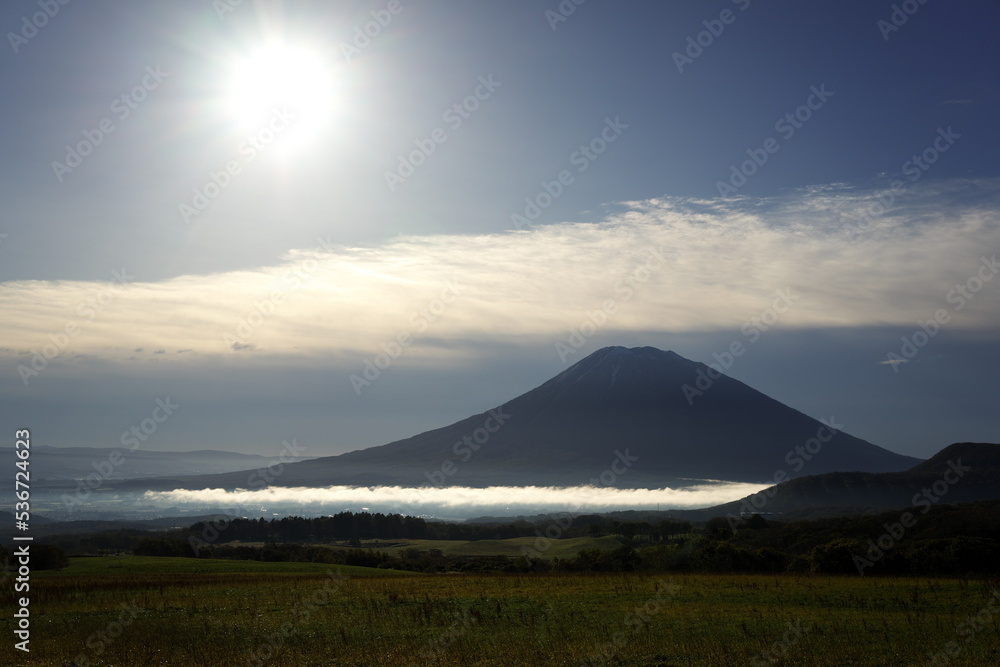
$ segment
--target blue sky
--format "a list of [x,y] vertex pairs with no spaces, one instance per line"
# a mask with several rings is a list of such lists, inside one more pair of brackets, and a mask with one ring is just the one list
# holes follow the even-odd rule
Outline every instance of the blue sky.
[[[4,423],[32,426],[45,444],[111,446],[168,395],[182,407],[147,438],[149,449],[232,449],[268,455],[294,436],[319,455],[379,444],[457,420],[523,393],[604,344],[653,345],[707,363],[737,340],[748,347],[726,372],[813,417],[836,416],[850,433],[903,453],[924,457],[956,440],[996,440],[994,373],[1000,359],[1000,287],[989,261],[1000,248],[998,147],[997,3],[764,2],[483,2],[221,3],[7,2],[0,11],[1,44],[0,282],[0,393]],[[794,303],[751,343],[747,323],[768,314],[779,290],[792,290]],[[351,380],[395,344],[402,352],[368,384]],[[914,335],[927,344],[902,353]],[[572,336],[596,318],[593,334]]]

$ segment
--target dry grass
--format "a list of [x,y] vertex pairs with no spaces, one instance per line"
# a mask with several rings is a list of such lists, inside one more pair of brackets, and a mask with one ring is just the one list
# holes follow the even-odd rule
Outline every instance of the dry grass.
[[[118,573],[93,559],[75,559],[71,569],[58,574],[36,573],[32,579],[32,652],[27,662],[13,650],[12,614],[4,612],[0,624],[8,640],[0,650],[1,663],[63,666],[82,655],[90,665],[422,665],[577,665],[590,663],[633,666],[779,664],[784,665],[922,665],[952,641],[962,649],[949,665],[1000,665],[1000,598],[994,597],[1000,582],[929,579],[879,579],[852,577],[609,574],[599,575],[434,575],[392,576],[388,571],[354,568],[348,578],[331,578],[323,565],[287,564],[219,564],[216,571],[183,572],[205,562],[146,558],[119,561]],[[996,613],[981,615],[982,627],[971,636],[958,634],[961,622],[987,608],[992,600]],[[10,610],[14,597],[5,586],[4,607]]]

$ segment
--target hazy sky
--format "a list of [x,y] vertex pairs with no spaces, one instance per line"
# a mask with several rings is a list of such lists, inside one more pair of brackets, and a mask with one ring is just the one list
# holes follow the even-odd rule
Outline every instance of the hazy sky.
[[459,420],[522,394],[603,345],[653,345],[708,364],[738,341],[746,350],[725,372],[816,418],[835,416],[846,431],[898,452],[924,457],[959,440],[997,441],[996,371],[1000,368],[1000,223],[998,2],[678,2],[376,0],[372,2],[100,1],[5,2],[0,10],[0,112],[0,414],[6,429],[31,427],[39,444],[113,446],[137,426],[147,449],[229,449],[275,456],[294,437],[312,457],[376,445]]

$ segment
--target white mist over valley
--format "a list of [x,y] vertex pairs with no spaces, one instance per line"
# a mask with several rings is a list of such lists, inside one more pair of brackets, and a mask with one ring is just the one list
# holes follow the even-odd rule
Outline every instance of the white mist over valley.
[[691,486],[678,488],[641,489],[598,488],[590,486],[550,487],[529,486],[523,487],[495,486],[483,488],[459,487],[412,487],[388,486],[366,487],[349,486],[309,487],[272,487],[256,490],[237,489],[233,490],[218,489],[147,491],[140,501],[160,506],[180,506],[187,510],[217,507],[239,507],[259,513],[273,511],[283,515],[287,507],[310,513],[364,509],[384,513],[412,513],[458,519],[488,514],[502,516],[556,512],[589,512],[633,509],[656,510],[701,508],[728,502],[760,491],[768,485],[704,480]]

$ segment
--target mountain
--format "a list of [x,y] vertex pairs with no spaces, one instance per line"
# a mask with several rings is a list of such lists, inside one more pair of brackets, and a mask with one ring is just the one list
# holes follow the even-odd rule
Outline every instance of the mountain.
[[269,457],[216,450],[206,450],[175,452],[122,448],[60,447],[37,445],[31,449],[33,481],[37,483],[56,483],[80,479],[95,473],[110,472],[100,476],[116,480],[135,478],[159,477],[165,475],[198,475],[230,472],[264,467],[279,461],[279,457]]
[[1000,444],[984,443],[957,443],[947,447],[933,457],[905,471],[885,473],[835,472],[798,478],[770,488],[754,496],[701,511],[708,516],[722,516],[756,511],[785,514],[788,518],[826,516],[914,506],[919,513],[930,505],[962,503],[1000,498]]
[[[835,471],[904,471],[919,462],[838,431],[704,365],[654,348],[603,347],[538,387],[494,409],[447,426],[381,446],[284,466],[275,486],[372,485],[565,485],[604,481],[619,487],[657,487],[691,483],[692,478],[768,483],[780,472],[790,477]],[[246,473],[160,481],[156,488],[246,487]]]

